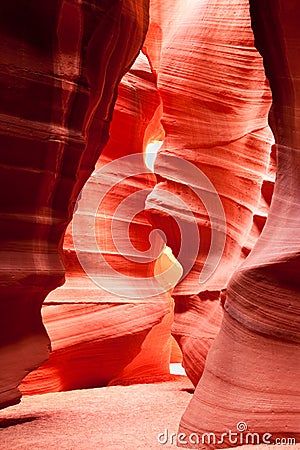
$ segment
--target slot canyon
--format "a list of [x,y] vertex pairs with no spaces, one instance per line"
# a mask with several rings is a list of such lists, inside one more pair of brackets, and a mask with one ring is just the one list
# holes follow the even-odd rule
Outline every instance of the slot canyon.
[[275,448],[300,450],[300,52],[300,3],[295,0],[46,0],[14,0],[0,2],[1,63],[0,162],[1,207],[0,312],[0,450],[76,450],[114,450],[192,448],[206,450],[238,448],[252,450]]

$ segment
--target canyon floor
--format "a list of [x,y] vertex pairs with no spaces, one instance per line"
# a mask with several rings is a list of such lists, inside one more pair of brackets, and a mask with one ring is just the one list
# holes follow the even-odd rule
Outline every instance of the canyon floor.
[[174,376],[174,380],[167,382],[126,386],[114,386],[32,396],[24,396],[20,404],[0,411],[0,450],[47,450],[51,449],[62,450],[115,450],[154,449],[175,449],[175,445],[161,445],[158,441],[158,434],[164,432],[166,428],[170,432],[176,432],[180,418],[191,397],[193,386],[186,376]]
[[[175,376],[172,381],[149,384],[140,384],[128,386],[114,386],[57,393],[32,396],[24,396],[20,404],[0,411],[0,450],[136,450],[145,449],[152,450],[173,449],[177,448],[175,444],[171,444],[170,433],[176,433],[181,416],[193,394],[193,386],[186,376]],[[158,438],[159,433],[165,433],[162,440],[166,437],[165,429],[169,434],[168,442],[163,445],[159,443]],[[254,449],[261,450],[275,447],[273,446],[247,446],[246,450]],[[275,446],[287,450],[300,450],[300,446]]]

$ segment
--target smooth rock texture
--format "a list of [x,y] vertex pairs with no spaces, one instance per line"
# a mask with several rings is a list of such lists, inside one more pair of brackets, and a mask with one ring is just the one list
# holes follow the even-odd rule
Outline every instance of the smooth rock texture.
[[1,207],[0,344],[0,408],[18,402],[20,397],[17,387],[23,377],[48,357],[50,342],[41,319],[41,304],[48,293],[64,282],[64,269],[61,259],[62,241],[65,230],[72,216],[75,201],[83,185],[91,173],[102,149],[106,143],[119,81],[133,63],[143,42],[148,24],[148,0],[129,0],[125,3],[119,0],[55,1],[19,1],[1,2],[0,9],[1,41],[1,61],[0,76],[1,90],[0,137],[1,159],[0,163]]
[[179,344],[183,352],[183,366],[187,375],[196,387],[205,365],[207,353],[215,338],[219,331],[223,316],[223,311],[218,298],[220,293],[212,293],[211,298],[202,297],[197,295],[186,297],[176,297],[175,312],[175,316],[176,320],[173,325],[172,329],[172,333]]
[[[138,329],[142,328],[143,337],[137,337],[135,346],[132,336],[138,324],[134,318],[126,332],[122,324],[124,315],[138,290],[137,279],[153,276],[154,263],[142,263],[146,255],[140,257],[138,261],[130,261],[132,249],[119,255],[110,228],[115,227],[123,245],[127,238],[127,225],[132,244],[139,250],[145,252],[149,244],[150,222],[157,228],[163,230],[176,256],[180,246],[180,237],[176,218],[187,223],[191,217],[184,213],[182,218],[178,202],[181,198],[196,218],[201,244],[191,271],[175,289],[176,303],[173,333],[184,353],[184,368],[196,386],[202,373],[207,352],[220,327],[222,316],[222,309],[219,301],[220,289],[225,286],[229,275],[244,256],[242,249],[256,211],[269,158],[268,153],[271,140],[266,122],[266,113],[270,95],[266,84],[260,56],[254,49],[249,16],[245,3],[230,33],[224,34],[226,19],[220,11],[213,41],[210,19],[219,10],[213,1],[204,6],[191,3],[186,12],[176,1],[166,9],[154,1],[151,5],[151,21],[143,51],[147,56],[140,54],[133,67],[121,82],[108,143],[96,166],[99,171],[107,164],[116,161],[115,170],[125,177],[131,170],[130,165],[118,165],[118,158],[144,152],[147,163],[147,144],[165,139],[165,143],[159,152],[155,167],[157,178],[150,172],[126,179],[121,185],[116,183],[115,174],[99,175],[87,196],[87,203],[104,189],[112,188],[99,207],[97,220],[98,240],[106,262],[114,269],[131,278],[128,295],[124,283],[124,294],[121,298],[94,285],[80,268],[74,249],[70,227],[64,242],[65,253],[64,262],[68,269],[66,284],[48,296],[43,309],[45,322],[52,340],[54,352],[45,367],[49,376],[43,378],[43,367],[26,379],[22,387],[25,393],[36,393],[36,376],[48,381],[39,385],[38,393],[84,386],[85,358],[80,362],[79,354],[83,354],[85,346],[93,348],[90,338],[85,344],[88,328],[82,335],[82,344],[61,368],[64,355],[63,344],[56,345],[54,313],[47,315],[47,305],[52,303],[65,304],[56,310],[66,312],[70,307],[70,318],[75,312],[72,303],[97,304],[98,312],[113,308],[120,313],[120,327],[125,337],[119,344],[118,352],[125,356],[116,360],[114,335],[119,336],[117,320],[105,339],[101,337],[101,352],[97,343],[97,328],[101,326],[101,318],[109,317],[105,314],[96,318],[92,336],[95,341],[95,354],[89,349],[92,370],[89,375],[95,386],[138,379],[151,380],[168,375],[170,358],[170,329],[173,319],[173,302],[165,292],[160,298],[152,298],[153,318],[148,305],[147,312],[151,317],[148,322],[144,309],[144,299],[141,299]],[[190,188],[193,184],[187,171],[184,180],[179,168],[172,165],[165,155],[190,161],[198,171],[211,179],[223,203],[228,205],[225,218],[235,235],[227,228],[225,251],[214,283],[200,286],[197,280],[208,253],[212,231],[208,214],[218,214],[218,210],[208,212],[201,200],[201,192],[193,193]],[[228,110],[223,111],[236,77],[235,113],[244,127],[242,137],[226,137],[228,142],[220,142],[217,134],[213,143],[207,133],[210,122],[229,120]],[[118,207],[131,195],[146,188],[150,190],[146,202],[146,212],[130,218]],[[65,332],[66,353],[80,329],[86,309],[80,307],[71,326],[65,327],[62,321],[59,325]],[[212,69],[208,80],[206,67],[213,57],[227,76],[221,81]],[[111,286],[121,281],[101,265],[100,271]],[[245,118],[246,105],[252,112],[252,119],[258,128],[250,133]],[[194,43],[193,58],[186,58],[186,36]],[[251,81],[252,90],[246,99],[241,95],[248,83],[246,75]],[[211,102],[205,104],[202,100],[209,88],[208,84],[212,85]],[[87,226],[79,232],[81,241],[90,239]],[[157,320],[162,321],[161,328],[157,325],[141,348],[141,344]],[[242,57],[246,59],[241,67],[232,68],[233,62]],[[182,123],[184,114],[194,125],[188,129]],[[252,245],[261,230],[256,227],[248,247]],[[194,242],[190,239],[182,244],[189,252]],[[125,357],[127,342],[125,335],[129,339],[132,352]],[[171,124],[177,116],[181,117],[178,129]],[[232,185],[236,185],[238,189],[233,200],[231,195]],[[228,61],[224,59],[223,46],[228,47]],[[218,96],[219,89],[227,92],[225,98]],[[187,87],[184,97],[178,83]],[[224,3],[227,16],[233,10]],[[244,193],[246,187],[251,194],[248,201]],[[105,352],[105,364],[97,362]],[[86,254],[92,254],[91,249],[82,245]],[[186,17],[180,27],[178,22],[182,14]],[[241,26],[247,27],[247,34],[240,33]],[[154,56],[153,49],[161,47],[160,53]],[[194,91],[197,87],[199,100],[197,105]],[[91,206],[87,204],[86,212],[92,216]],[[203,75],[195,77],[191,76],[192,70]],[[231,121],[232,133],[238,133],[234,128],[236,124]],[[240,46],[229,44],[234,38]],[[60,360],[55,357],[55,351],[60,351]],[[232,160],[238,153],[238,160],[234,165]],[[199,34],[198,23],[205,30]],[[185,64],[177,71],[183,57]],[[138,171],[146,170],[141,162]],[[77,377],[71,377],[70,372],[78,373]],[[158,30],[158,23],[163,32],[162,37]],[[174,104],[178,104],[178,110],[172,110]],[[113,344],[110,357],[109,343]],[[87,376],[87,386],[92,385]],[[135,315],[139,308],[135,304]],[[53,381],[51,385],[51,366]]]
[[[192,0],[187,2],[173,1],[167,2],[151,1],[150,6],[150,27],[143,47],[158,77],[157,86],[162,99],[163,108],[161,121],[165,134],[164,142],[158,153],[155,163],[155,170],[159,182],[148,197],[146,205],[153,225],[162,230],[167,237],[167,242],[184,269],[190,264],[195,252],[191,269],[176,287],[173,294],[176,303],[175,314],[174,334],[183,352],[185,370],[196,385],[202,373],[207,351],[221,324],[222,309],[219,303],[220,290],[225,288],[231,275],[252,248],[263,226],[268,207],[262,193],[270,161],[270,149],[273,138],[267,123],[267,116],[271,103],[271,95],[265,75],[261,56],[255,48],[247,0],[214,0],[198,1]],[[196,220],[197,228],[188,232],[188,236],[184,239],[180,233],[184,227],[189,227],[192,220]],[[225,217],[225,224],[216,199],[213,195],[213,190],[217,191]],[[183,159],[191,163],[196,170],[195,175],[181,163]],[[208,269],[209,278],[199,283],[199,276]],[[208,188],[203,180],[206,175],[213,185]],[[181,247],[186,250],[182,257],[178,256]],[[207,259],[211,249],[214,260]]]
[[[270,123],[275,136],[277,151],[277,172],[274,192],[268,217],[261,235],[249,256],[233,276],[228,286],[224,320],[219,334],[209,353],[205,370],[194,395],[181,421],[180,430],[187,433],[194,432],[201,433],[208,430],[219,435],[226,429],[234,427],[239,421],[244,420],[250,429],[262,435],[267,432],[278,438],[293,437],[300,441],[300,385],[300,287],[299,283],[300,215],[300,165],[299,96],[300,64],[296,57],[300,49],[300,30],[298,24],[300,6],[298,1],[286,2],[282,0],[270,1],[250,0],[251,14],[256,46],[262,55],[273,95],[273,102],[270,114]],[[226,445],[218,447],[206,446],[199,448],[220,448]]]
[[[137,57],[145,36],[148,19],[148,2],[140,0],[37,3],[21,1],[0,6],[3,58],[0,73],[2,86],[1,143],[2,216],[1,220],[2,256],[0,319],[0,408],[17,402],[20,395],[16,387],[24,376],[48,357],[49,339],[41,321],[41,306],[46,295],[63,281],[64,265],[67,270],[67,283],[49,294],[42,309],[42,316],[53,345],[50,359],[26,377],[20,389],[27,394],[52,392],[56,394],[26,398],[27,409],[38,414],[50,404],[50,428],[34,428],[36,417],[16,407],[14,415],[4,414],[4,426],[30,425],[24,435],[1,430],[0,443],[5,448],[48,448],[54,444],[57,448],[161,448],[153,439],[168,426],[175,439],[179,418],[189,399],[191,385],[186,378],[181,392],[169,384],[125,388],[112,386],[170,379],[169,363],[181,361],[181,354],[171,337],[171,329],[183,352],[183,367],[197,391],[182,418],[179,433],[214,433],[220,440],[221,434],[243,423],[260,437],[267,432],[277,439],[300,439],[299,392],[300,367],[299,252],[300,239],[298,102],[299,88],[299,6],[295,0],[251,0],[252,27],[255,33],[255,48],[247,0],[151,1],[150,24],[142,52],[120,85],[113,120],[112,115],[120,79]],[[276,147],[267,122],[271,96],[260,53],[274,94],[270,121],[276,140]],[[98,398],[95,390],[59,394],[55,392],[90,387],[109,385]],[[78,195],[96,164],[96,170],[81,193],[75,216],[63,239]],[[222,443],[196,444],[199,449],[232,447],[227,439]],[[155,421],[155,436],[144,431]],[[103,151],[112,119],[111,138]],[[275,154],[278,165],[274,194]],[[142,431],[144,437],[138,443],[135,436]],[[68,438],[59,445],[59,434]],[[66,427],[71,416],[73,430]],[[133,425],[128,435],[129,417]],[[102,189],[107,193],[100,203]]]
[[[152,261],[147,261],[146,252],[152,227],[142,211],[136,210],[138,203],[133,196],[132,214],[125,202],[136,193],[143,192],[145,198],[155,185],[156,179],[153,173],[145,166],[142,154],[148,127],[154,129],[156,110],[161,106],[153,74],[146,57],[141,53],[128,73],[123,77],[118,90],[118,97],[110,130],[110,140],[96,164],[96,171],[82,194],[78,211],[78,226],[73,223],[68,228],[64,242],[64,263],[67,270],[65,284],[48,295],[42,309],[43,320],[51,339],[52,352],[48,361],[26,377],[21,386],[23,394],[32,394],[102,386],[109,384],[127,384],[135,382],[151,382],[170,378],[170,364],[172,348],[171,328],[174,316],[174,302],[166,288],[161,294],[147,298],[139,296],[138,278],[144,285],[148,279],[166,271],[169,267],[174,265],[174,286],[180,278],[182,270],[169,251],[162,254],[158,260],[154,254]],[[93,263],[92,270],[97,266],[99,253],[95,257],[91,237],[94,233],[104,258],[99,267],[101,282],[108,281],[108,291],[103,284],[97,285],[82,268],[75,249],[77,242],[82,243],[80,257]],[[120,237],[123,245],[130,241],[134,248],[128,246],[128,252],[119,252],[115,240]],[[137,175],[126,178],[134,162]],[[92,221],[96,215],[95,226],[86,226],[87,215]],[[127,155],[137,154],[137,161],[124,159]],[[106,165],[114,163],[113,169],[107,173],[103,171]],[[178,361],[180,355],[175,347],[174,359]],[[113,291],[117,284],[122,295]],[[124,211],[117,210],[122,204],[126,205]],[[136,248],[138,260],[132,260]],[[106,264],[117,272],[107,271]],[[101,203],[100,198],[102,192],[106,193]],[[91,207],[95,202],[97,209]]]

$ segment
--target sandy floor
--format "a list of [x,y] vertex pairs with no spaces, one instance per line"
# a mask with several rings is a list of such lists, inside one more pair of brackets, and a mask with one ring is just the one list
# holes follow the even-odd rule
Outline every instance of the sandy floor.
[[176,449],[175,445],[161,445],[158,441],[158,434],[167,429],[171,432],[176,432],[180,418],[191,397],[192,385],[185,376],[176,376],[174,381],[155,384],[126,386],[115,386],[103,388],[24,397],[21,404],[0,411],[0,450],[22,450],[118,450],[151,449]]
[[[174,381],[154,384],[144,384],[129,386],[115,386],[103,388],[24,397],[21,404],[0,411],[0,450],[138,450],[145,449],[152,450],[177,449],[176,445],[170,445],[170,437],[167,444],[163,445],[158,442],[158,435],[168,429],[168,433],[176,433],[181,416],[190,399],[194,388],[186,376],[174,376]],[[269,449],[300,450],[300,445],[293,446],[253,446],[239,447],[245,450],[265,450]]]

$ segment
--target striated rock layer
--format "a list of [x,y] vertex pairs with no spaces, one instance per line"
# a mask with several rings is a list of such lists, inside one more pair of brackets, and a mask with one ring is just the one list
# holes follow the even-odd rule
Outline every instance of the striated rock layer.
[[[267,168],[272,138],[267,122],[267,114],[271,101],[271,94],[266,80],[261,57],[255,48],[247,0],[215,0],[163,3],[153,0],[150,5],[150,26],[144,46],[144,50],[158,75],[158,89],[162,99],[163,109],[161,120],[165,133],[164,143],[158,152],[155,164],[155,171],[160,181],[146,200],[151,222],[164,231],[168,243],[184,269],[186,275],[176,287],[173,294],[176,304],[173,332],[183,351],[185,369],[196,386],[201,375],[207,352],[220,326],[222,318],[222,309],[219,303],[220,290],[226,287],[228,281],[234,270],[249,252],[262,229],[264,219],[259,214],[266,215],[267,205],[263,198],[262,212],[257,212]],[[186,168],[183,160],[194,166]],[[252,226],[251,239],[249,235]]]
[[20,395],[17,386],[26,374],[48,357],[49,340],[41,320],[40,308],[45,296],[64,281],[64,270],[61,260],[61,249],[64,232],[71,218],[75,201],[79,192],[93,169],[98,157],[108,138],[108,131],[119,81],[135,59],[145,36],[148,23],[148,0],[129,0],[125,2],[118,0],[57,1],[31,2],[21,0],[0,3],[1,38],[1,63],[0,74],[1,92],[0,139],[1,155],[0,168],[1,197],[0,344],[0,408],[18,402]]
[[[292,437],[300,441],[300,385],[300,287],[299,282],[300,260],[300,135],[299,120],[300,65],[297,59],[300,48],[300,30],[298,24],[300,5],[296,0],[287,1],[281,0],[250,0],[252,23],[256,45],[263,57],[265,69],[270,82],[273,98],[270,121],[276,142],[278,166],[274,193],[268,218],[260,238],[249,256],[230,281],[225,306],[225,315],[221,330],[208,356],[206,368],[195,394],[182,419],[180,429],[186,433],[201,433],[209,431],[218,435],[229,429],[235,429],[238,422],[243,421],[247,423],[249,431],[258,433],[260,437],[265,433],[271,433],[273,438],[285,438]],[[225,444],[217,446],[207,445],[199,448],[222,448]]]
[[[143,51],[121,83],[110,134],[111,138],[97,164],[100,176],[94,175],[82,200],[84,204],[81,218],[90,217],[91,222],[80,226],[76,232],[83,258],[87,258],[91,271],[98,267],[102,279],[99,287],[92,282],[80,267],[69,228],[64,243],[64,262],[67,268],[67,284],[48,296],[43,309],[43,316],[53,344],[53,352],[48,362],[25,380],[21,389],[27,393],[61,390],[85,386],[93,386],[139,379],[156,379],[167,375],[170,356],[170,329],[173,318],[173,301],[167,292],[147,298],[147,281],[154,276],[156,255],[149,262],[149,236],[154,227],[164,231],[168,243],[181,264],[185,275],[175,289],[176,306],[173,332],[184,354],[184,366],[189,377],[196,386],[202,373],[207,352],[220,327],[223,313],[219,300],[221,289],[225,287],[230,275],[251,248],[261,230],[263,222],[257,211],[269,157],[271,138],[266,118],[270,97],[260,56],[254,47],[247,1],[189,1],[187,6],[181,1],[163,3],[153,0],[150,6],[151,21]],[[147,145],[163,140],[164,144],[158,152],[155,165],[156,176],[147,169],[141,157],[143,151],[147,164],[151,159]],[[94,227],[97,240],[104,258],[100,263],[91,243]],[[107,195],[93,212],[93,205],[103,190]],[[106,176],[102,171],[105,165],[114,162],[114,167]],[[134,194],[144,190],[144,197],[138,201]],[[138,158],[125,161],[119,159],[135,154]],[[152,235],[154,247],[159,245],[159,237]],[[106,323],[110,313],[113,326],[106,328]],[[266,214],[267,206],[262,200],[262,214]],[[206,279],[199,284],[199,276],[206,273]],[[119,297],[115,291],[116,284],[122,291]],[[133,247],[125,248],[129,237]],[[146,202],[146,212],[135,210],[143,207]],[[91,310],[95,316],[94,323],[89,316]],[[107,269],[106,262],[118,275]],[[55,321],[55,314],[65,319]],[[123,356],[116,359],[116,351]],[[86,375],[87,360],[90,370]],[[133,168],[138,172],[131,176]],[[96,226],[92,223],[96,215]]]
[[[172,346],[171,327],[174,315],[174,303],[166,288],[158,295],[147,297],[147,281],[174,265],[174,286],[183,272],[170,253],[164,252],[159,258],[147,250],[152,229],[143,212],[144,200],[155,185],[156,177],[144,164],[143,152],[149,127],[152,133],[159,133],[159,126],[155,120],[156,111],[160,106],[160,99],[156,87],[156,78],[152,73],[146,56],[140,54],[129,72],[123,77],[118,90],[118,97],[110,130],[110,140],[97,162],[95,171],[83,191],[72,225],[68,228],[64,242],[64,262],[67,269],[66,283],[47,297],[42,310],[44,323],[51,338],[52,352],[48,361],[26,377],[21,387],[23,394],[32,394],[125,383],[155,381],[170,378],[169,368]],[[103,256],[101,261],[98,249],[94,249],[93,240],[94,234]],[[140,281],[142,285],[144,294],[140,295]],[[155,236],[154,247],[160,244]],[[141,200],[137,199],[136,194],[142,194]],[[79,262],[84,264],[85,273]]]

